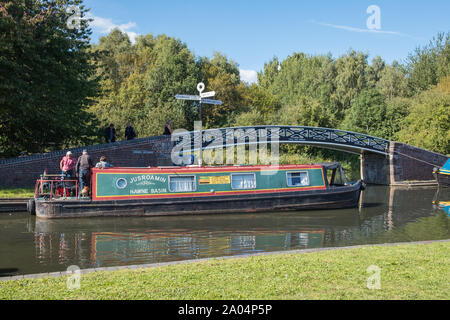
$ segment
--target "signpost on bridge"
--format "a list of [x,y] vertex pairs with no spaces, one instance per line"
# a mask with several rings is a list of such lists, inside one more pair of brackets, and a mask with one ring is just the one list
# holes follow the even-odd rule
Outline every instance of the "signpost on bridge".
[[218,100],[214,100],[208,99],[205,98],[210,98],[215,96],[216,95],[215,91],[208,92],[202,93],[205,89],[205,84],[200,82],[197,86],[197,90],[199,91],[199,95],[185,95],[179,94],[174,97],[178,100],[199,101],[200,112],[200,121],[202,121],[202,105],[204,104],[219,105],[223,105],[222,101]]
[[[200,122],[202,122],[202,104],[218,105],[222,105],[224,103],[219,100],[205,99],[210,98],[216,95],[215,91],[208,92],[202,93],[205,89],[205,84],[201,82],[197,86],[197,90],[199,91],[199,95],[185,95],[179,94],[174,97],[178,100],[197,101],[199,102],[199,108]],[[202,166],[202,159],[203,155],[202,152],[203,147],[202,126],[200,129],[200,146],[199,165]]]

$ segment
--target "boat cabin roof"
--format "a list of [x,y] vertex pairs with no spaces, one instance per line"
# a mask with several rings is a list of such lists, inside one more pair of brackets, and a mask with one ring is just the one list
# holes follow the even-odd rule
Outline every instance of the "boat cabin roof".
[[285,169],[292,170],[314,168],[319,168],[323,167],[330,170],[334,169],[341,168],[341,165],[337,162],[332,162],[330,163],[319,163],[299,165],[280,165],[276,166],[266,165],[244,165],[212,166],[201,166],[197,165],[179,166],[169,166],[147,167],[116,167],[100,169],[93,169],[98,172],[105,170],[109,170],[113,171],[118,170],[126,170],[131,172],[138,171],[144,169],[155,171],[197,171],[201,169],[202,172],[215,171],[222,171],[237,170],[242,171],[249,170],[247,171],[262,170],[269,170]]
[[341,167],[341,164],[338,162],[328,162],[326,163],[315,163],[314,165],[322,166],[326,168],[327,169],[331,170],[336,169]]
[[450,171],[450,159],[447,160],[447,161],[442,168],[442,169]]

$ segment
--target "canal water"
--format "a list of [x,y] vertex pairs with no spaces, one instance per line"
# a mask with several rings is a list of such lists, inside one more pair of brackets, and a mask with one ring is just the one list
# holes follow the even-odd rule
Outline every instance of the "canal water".
[[292,212],[288,213],[271,212],[255,214],[138,218],[90,218],[63,220],[41,220],[23,213],[0,214],[0,277],[15,275],[64,271],[70,266],[75,265],[83,269],[87,268],[132,265],[267,252],[313,248],[348,246],[368,244],[450,239],[449,215],[435,204],[440,201],[450,201],[450,189],[424,188],[393,188],[377,186],[370,186],[363,192],[359,208],[352,209]]

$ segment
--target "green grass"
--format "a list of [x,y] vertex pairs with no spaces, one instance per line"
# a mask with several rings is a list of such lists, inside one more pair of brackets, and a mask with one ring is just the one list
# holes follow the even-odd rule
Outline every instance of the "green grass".
[[34,197],[34,187],[30,187],[32,188],[0,188],[0,198],[30,198]]
[[[93,273],[81,276],[81,289],[71,291],[66,288],[67,277],[0,282],[0,299],[150,299],[154,300],[171,299],[211,299],[215,300],[228,299],[262,299],[266,300],[283,299],[448,299],[450,291],[449,283],[450,243],[436,243],[424,245],[404,245],[388,247],[370,247],[302,254],[264,256],[225,260],[212,260],[205,262],[161,267],[148,269]],[[381,268],[381,290],[368,290],[367,285],[368,276],[367,270],[372,264]]]

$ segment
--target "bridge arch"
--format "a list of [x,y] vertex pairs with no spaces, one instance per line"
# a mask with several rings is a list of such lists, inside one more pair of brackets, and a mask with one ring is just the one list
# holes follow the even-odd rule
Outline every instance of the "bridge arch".
[[[326,128],[303,126],[247,126],[243,127],[224,128],[203,130],[202,135],[203,139],[202,144],[202,150],[232,147],[244,144],[249,145],[259,144],[262,142],[286,144],[294,144],[311,145],[355,154],[368,153],[372,153],[387,156],[389,152],[390,141],[364,134],[342,130]],[[199,131],[184,132],[175,133],[172,138],[178,148],[191,151],[198,151],[200,148],[200,138]],[[243,140],[241,135],[243,132],[245,136]]]

